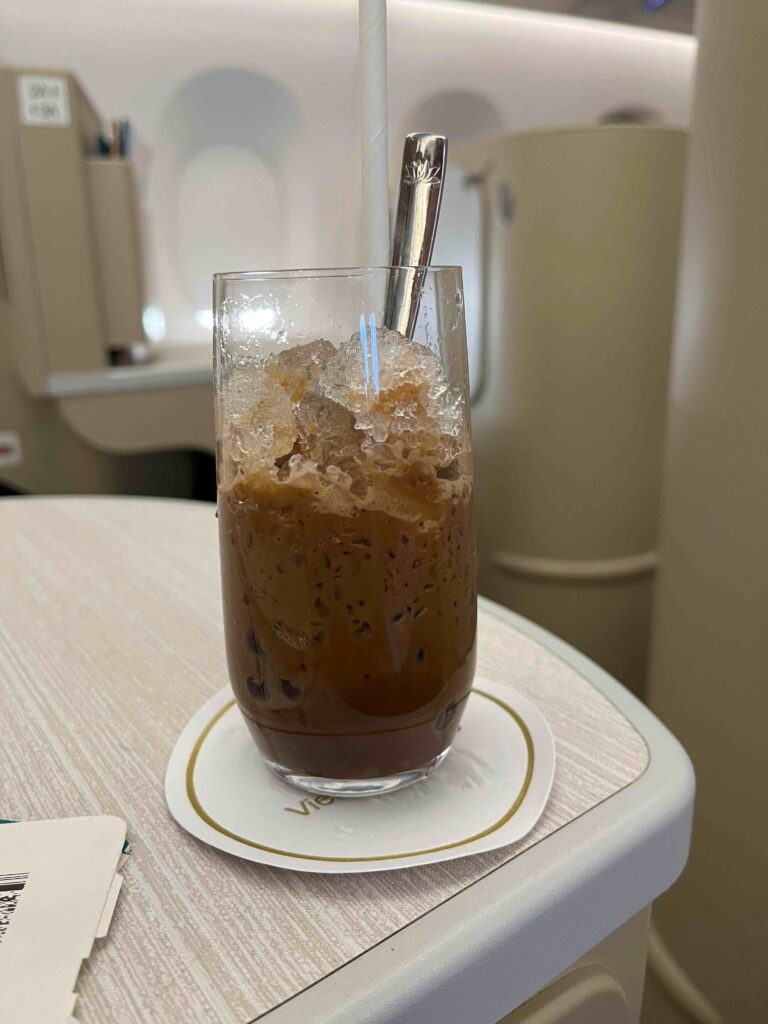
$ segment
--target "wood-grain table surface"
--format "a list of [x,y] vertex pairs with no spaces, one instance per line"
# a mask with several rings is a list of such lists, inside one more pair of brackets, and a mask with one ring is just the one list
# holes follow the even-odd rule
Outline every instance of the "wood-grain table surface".
[[96,945],[79,978],[78,1020],[83,1024],[148,1022],[245,1024],[285,1003],[443,905],[528,850],[549,845],[564,826],[615,798],[645,774],[649,764],[648,740],[609,699],[551,646],[510,623],[496,606],[482,603],[479,625],[479,671],[529,695],[547,716],[556,739],[558,762],[552,798],[536,829],[521,842],[501,850],[416,869],[345,876],[301,874],[250,864],[205,846],[178,827],[166,809],[162,784],[167,760],[182,727],[197,708],[226,683],[216,526],[211,504],[144,499],[0,499],[0,691],[4,736],[0,756],[0,817],[23,819],[109,813],[125,818],[134,848],[108,939]]

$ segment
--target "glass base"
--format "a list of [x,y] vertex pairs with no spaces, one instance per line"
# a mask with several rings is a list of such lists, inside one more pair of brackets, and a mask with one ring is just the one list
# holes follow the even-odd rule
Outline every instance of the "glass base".
[[377,778],[363,779],[341,779],[304,775],[268,759],[266,763],[277,775],[298,788],[315,794],[336,797],[365,797],[395,792],[427,777],[445,758],[449,752],[449,747],[427,763],[415,769]]

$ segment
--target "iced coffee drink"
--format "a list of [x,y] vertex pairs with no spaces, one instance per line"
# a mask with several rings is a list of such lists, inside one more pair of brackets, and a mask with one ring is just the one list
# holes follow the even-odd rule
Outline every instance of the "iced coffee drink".
[[226,642],[230,675],[237,702],[262,753],[276,771],[300,785],[326,792],[361,793],[384,791],[423,775],[448,752],[472,684],[475,657],[476,603],[472,479],[465,392],[449,382],[438,354],[430,347],[369,323],[367,329],[338,344],[321,338],[270,352],[229,368],[227,386],[219,393],[218,504]]

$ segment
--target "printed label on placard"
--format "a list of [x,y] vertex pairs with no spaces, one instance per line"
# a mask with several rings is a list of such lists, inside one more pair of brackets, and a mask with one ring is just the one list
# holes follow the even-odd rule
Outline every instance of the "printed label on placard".
[[19,77],[18,82],[19,115],[22,124],[31,126],[68,127],[71,122],[67,80],[62,77],[34,76],[24,75]]
[[17,907],[19,897],[28,879],[28,873],[0,874],[0,942],[1,942],[10,924],[11,916]]

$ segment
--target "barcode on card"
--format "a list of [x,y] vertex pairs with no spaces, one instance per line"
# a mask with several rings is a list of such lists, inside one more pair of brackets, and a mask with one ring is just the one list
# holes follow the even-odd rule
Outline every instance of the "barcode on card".
[[6,934],[12,915],[17,906],[20,895],[28,879],[28,873],[15,873],[11,874],[0,875],[0,943]]

